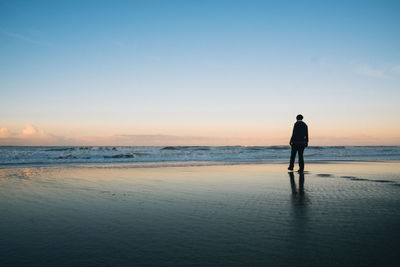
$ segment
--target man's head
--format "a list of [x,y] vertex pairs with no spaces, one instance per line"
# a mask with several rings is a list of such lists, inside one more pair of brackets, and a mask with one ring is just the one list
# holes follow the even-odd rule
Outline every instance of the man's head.
[[299,120],[303,120],[303,116],[300,114],[298,115],[297,115],[296,119]]

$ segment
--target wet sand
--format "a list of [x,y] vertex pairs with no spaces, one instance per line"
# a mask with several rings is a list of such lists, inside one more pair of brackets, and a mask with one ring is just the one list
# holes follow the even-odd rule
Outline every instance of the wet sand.
[[142,265],[190,265],[329,266],[398,266],[400,235],[400,162],[334,162],[321,164],[308,164],[303,177],[297,173],[288,173],[284,164],[180,167],[139,168],[99,166],[24,168],[0,169],[0,265],[80,266],[109,265],[113,266]]

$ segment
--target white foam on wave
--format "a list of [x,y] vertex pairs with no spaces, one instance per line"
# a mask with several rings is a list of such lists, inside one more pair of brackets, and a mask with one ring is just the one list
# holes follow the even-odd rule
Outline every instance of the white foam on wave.
[[[0,166],[21,165],[54,164],[87,164],[98,163],[102,164],[125,163],[156,163],[179,162],[225,162],[229,163],[250,162],[267,162],[286,161],[290,154],[290,146],[168,146],[164,147],[148,146],[125,146],[121,147],[101,146],[95,146],[91,147],[83,146],[79,147],[0,147]],[[305,156],[307,160],[330,160],[353,161],[396,160],[400,160],[400,146],[349,146],[345,147],[319,146],[317,147],[308,147],[305,151]]]

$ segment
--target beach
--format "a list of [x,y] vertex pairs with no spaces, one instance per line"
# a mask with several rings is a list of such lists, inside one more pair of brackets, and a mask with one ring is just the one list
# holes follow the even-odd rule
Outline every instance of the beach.
[[400,5],[400,1],[289,1],[30,1],[0,0],[0,267],[49,266],[53,267],[158,266],[365,267],[400,267]]
[[14,167],[0,169],[0,265],[71,266],[187,265],[326,266],[398,266],[398,259],[400,235],[400,161],[337,162],[328,162],[307,164],[303,178],[298,172],[288,173],[286,163],[224,165],[220,163],[201,166],[192,166],[188,163],[178,166],[165,166],[117,164],[101,165],[97,164]]

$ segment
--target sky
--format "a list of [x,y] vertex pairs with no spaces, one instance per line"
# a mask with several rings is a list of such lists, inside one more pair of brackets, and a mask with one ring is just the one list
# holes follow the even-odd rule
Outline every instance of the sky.
[[289,140],[296,115],[301,113],[309,127],[310,145],[400,145],[400,1],[199,1],[186,0],[182,1],[93,1],[8,1],[0,0],[0,145],[258,145],[287,145]]

